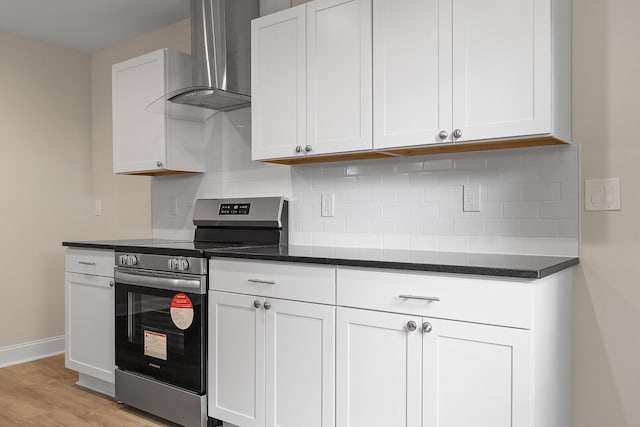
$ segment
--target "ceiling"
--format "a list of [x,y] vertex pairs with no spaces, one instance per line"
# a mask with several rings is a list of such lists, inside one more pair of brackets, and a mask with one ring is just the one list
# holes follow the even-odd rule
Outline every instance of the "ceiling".
[[189,16],[189,0],[0,0],[0,31],[88,53],[93,53],[125,41],[132,38],[182,20]]

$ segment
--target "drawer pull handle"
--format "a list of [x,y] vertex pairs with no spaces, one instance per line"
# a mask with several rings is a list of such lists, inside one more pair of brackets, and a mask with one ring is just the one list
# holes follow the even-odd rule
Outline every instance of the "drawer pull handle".
[[248,279],[249,282],[262,284],[275,285],[276,283],[276,281],[265,280],[257,279]]
[[398,298],[405,299],[410,299],[427,301],[432,302],[439,302],[441,298],[437,297],[418,296],[416,295],[406,295],[402,294],[398,296],[400,297]]
[[90,266],[94,266],[97,264],[94,262],[78,261],[79,264],[84,265]]

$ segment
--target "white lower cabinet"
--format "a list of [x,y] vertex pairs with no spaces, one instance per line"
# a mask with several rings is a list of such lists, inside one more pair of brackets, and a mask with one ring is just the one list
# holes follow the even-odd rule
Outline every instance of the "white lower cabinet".
[[[79,384],[107,394],[113,394],[115,358],[114,338],[115,330],[113,265],[114,267],[114,252],[107,250],[70,249],[66,253],[65,294],[65,366],[80,373]],[[111,276],[97,275],[111,272]]]
[[[215,261],[212,265],[209,298],[208,412],[209,416],[240,427],[332,427],[335,423],[334,400],[335,383],[335,306],[315,303],[289,300],[269,296],[241,294],[214,290],[218,287],[228,287],[231,280],[239,280],[237,269],[239,261]],[[264,293],[272,293],[279,285],[288,286],[280,280],[263,280],[278,263],[247,262],[245,282],[260,280],[267,283]],[[327,268],[309,269],[310,275]],[[294,267],[290,274],[305,273]],[[285,290],[283,297],[289,296]]]
[[529,413],[528,402],[529,333],[525,330],[357,309],[339,307],[337,318],[337,427],[393,426],[402,427],[501,427],[526,425]]
[[[572,270],[565,270],[537,280],[350,267],[318,266],[290,263],[213,259],[210,265],[209,415],[240,427],[330,427],[452,427],[565,427],[571,425],[572,295]],[[308,286],[310,301],[303,302],[292,299],[302,297],[301,288]]]

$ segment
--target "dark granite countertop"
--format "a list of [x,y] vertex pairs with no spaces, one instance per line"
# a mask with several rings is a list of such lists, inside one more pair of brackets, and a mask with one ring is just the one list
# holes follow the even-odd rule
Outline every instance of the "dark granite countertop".
[[223,257],[246,259],[268,260],[319,264],[436,272],[455,274],[467,274],[534,279],[539,279],[578,264],[580,259],[576,257],[561,257],[448,252],[320,247],[286,245],[276,246],[254,246],[218,247],[221,245],[200,244],[189,241],[154,239],[131,239],[127,240],[112,240],[63,242],[62,246],[84,248],[107,249],[116,251],[146,253],[165,255]]
[[206,254],[211,257],[218,257],[295,262],[375,268],[381,268],[461,274],[468,274],[535,279],[539,279],[578,264],[580,259],[576,257],[561,257],[447,252],[401,250],[366,249],[282,245],[272,246],[206,250]]

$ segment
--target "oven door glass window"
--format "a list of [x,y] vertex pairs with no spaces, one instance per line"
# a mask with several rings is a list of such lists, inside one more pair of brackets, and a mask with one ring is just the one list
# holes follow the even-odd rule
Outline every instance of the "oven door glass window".
[[133,371],[176,386],[201,394],[205,392],[205,337],[206,295],[188,293],[116,283],[116,365],[122,370]]

